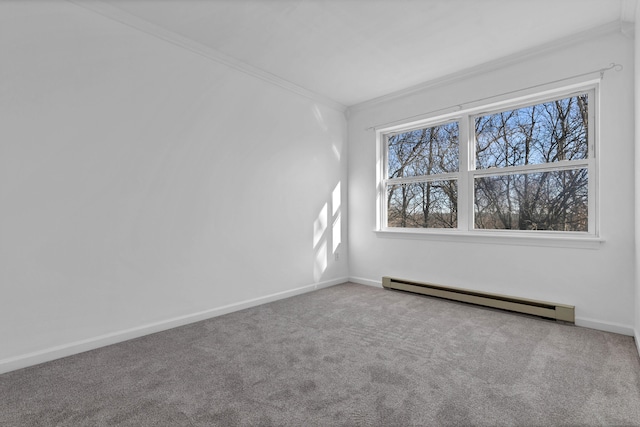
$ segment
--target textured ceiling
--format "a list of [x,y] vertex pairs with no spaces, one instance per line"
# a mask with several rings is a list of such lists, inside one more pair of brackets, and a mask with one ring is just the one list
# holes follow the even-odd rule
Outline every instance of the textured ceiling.
[[209,48],[344,105],[349,106],[435,79],[600,26],[633,17],[636,0],[101,0],[112,7],[199,43]]

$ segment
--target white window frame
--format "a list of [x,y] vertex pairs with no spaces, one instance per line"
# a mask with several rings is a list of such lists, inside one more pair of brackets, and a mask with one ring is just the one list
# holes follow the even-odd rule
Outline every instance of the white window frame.
[[[573,246],[598,247],[601,242],[599,226],[598,179],[599,104],[599,81],[591,81],[564,87],[510,98],[469,108],[462,108],[458,111],[392,126],[376,129],[377,153],[377,183],[376,232],[385,237],[422,238],[433,238],[441,240],[481,240],[491,243],[501,243],[552,246]],[[589,95],[588,148],[588,158],[579,160],[569,160],[551,163],[517,166],[503,168],[475,169],[475,145],[474,118],[570,97],[585,93]],[[588,232],[525,230],[475,229],[474,224],[474,178],[482,176],[491,176],[522,173],[573,169],[586,166],[588,173]],[[459,122],[459,172],[416,177],[388,179],[388,140],[390,136],[420,128],[431,127],[455,121]],[[429,180],[457,179],[458,195],[457,228],[404,228],[387,226],[387,185]]]

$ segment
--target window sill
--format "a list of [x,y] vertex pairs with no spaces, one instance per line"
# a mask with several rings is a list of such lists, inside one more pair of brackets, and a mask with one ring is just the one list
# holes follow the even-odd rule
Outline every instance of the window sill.
[[514,232],[474,231],[475,232],[452,230],[389,229],[374,230],[378,238],[416,239],[421,240],[430,240],[484,244],[495,244],[525,246],[532,246],[555,247],[589,249],[598,249],[602,247],[604,239],[590,235],[585,236],[568,234],[557,235],[545,234],[513,233]]

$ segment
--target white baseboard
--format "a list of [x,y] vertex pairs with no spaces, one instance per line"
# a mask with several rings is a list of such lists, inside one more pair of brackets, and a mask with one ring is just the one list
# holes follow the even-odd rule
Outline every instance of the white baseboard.
[[603,331],[616,333],[629,336],[634,336],[634,329],[630,326],[620,324],[601,321],[585,318],[580,317],[576,317],[575,322],[576,326],[584,327]]
[[635,343],[638,351],[639,357],[640,355],[640,331],[635,331],[635,333],[634,337]]
[[147,335],[215,317],[248,308],[309,292],[347,282],[348,277],[343,277],[273,294],[232,304],[169,319],[124,330],[102,335],[25,354],[0,360],[0,374],[65,357]]
[[350,277],[348,278],[349,282],[360,284],[382,288],[382,282],[358,277]]

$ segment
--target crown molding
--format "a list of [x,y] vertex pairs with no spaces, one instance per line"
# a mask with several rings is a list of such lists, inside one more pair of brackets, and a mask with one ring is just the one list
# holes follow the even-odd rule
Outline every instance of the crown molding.
[[560,50],[587,40],[597,39],[606,35],[618,33],[628,36],[629,32],[633,33],[634,25],[628,22],[615,21],[550,42],[513,54],[434,79],[417,85],[347,107],[349,113],[361,111],[392,100],[439,87],[451,84],[476,76],[500,69],[512,64],[534,57]]
[[333,109],[344,114],[348,108],[344,105],[266,71],[248,64],[212,48],[159,26],[98,0],[66,0],[71,3],[137,30],[197,54],[208,59],[269,83]]

